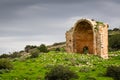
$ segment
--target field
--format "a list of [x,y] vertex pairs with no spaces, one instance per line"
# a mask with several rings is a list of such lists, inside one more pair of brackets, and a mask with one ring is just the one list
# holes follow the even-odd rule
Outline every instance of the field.
[[63,52],[58,52],[52,51],[47,53],[42,53],[38,56],[40,57],[35,58],[23,57],[19,58],[11,59],[11,63],[12,62],[14,67],[13,69],[9,71],[10,70],[1,70],[0,73],[0,80],[44,80],[45,74],[55,65],[61,65],[68,66],[71,70],[75,72],[79,75],[79,79],[75,79],[78,80],[113,80],[112,78],[108,77],[105,76],[106,68],[111,65],[119,65],[120,67],[120,51],[110,52],[109,53],[109,58],[108,60],[100,58],[100,57],[94,55],[86,54],[70,54]]

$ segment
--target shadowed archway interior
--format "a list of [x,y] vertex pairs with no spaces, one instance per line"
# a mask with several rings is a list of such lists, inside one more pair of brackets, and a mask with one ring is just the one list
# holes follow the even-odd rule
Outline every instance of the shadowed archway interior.
[[93,34],[93,30],[91,24],[87,23],[89,22],[83,21],[79,23],[78,23],[76,27],[75,28],[74,35],[73,33],[74,39],[73,43],[74,41],[73,45],[74,43],[74,48],[77,50],[74,52],[80,53],[84,53],[84,49],[87,48],[88,52],[88,53],[92,54],[93,52],[93,44],[94,46],[93,41],[94,43]]

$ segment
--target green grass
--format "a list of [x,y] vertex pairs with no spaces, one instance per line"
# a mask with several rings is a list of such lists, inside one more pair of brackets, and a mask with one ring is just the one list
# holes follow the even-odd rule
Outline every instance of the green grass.
[[106,60],[94,55],[74,54],[70,54],[62,52],[52,52],[41,54],[40,54],[38,58],[28,58],[24,59],[20,58],[13,59],[12,62],[14,66],[13,70],[6,72],[0,73],[0,80],[44,80],[45,74],[47,72],[55,65],[62,65],[70,67],[70,69],[74,71],[79,75],[79,79],[76,80],[80,80],[109,80],[113,80],[112,78],[106,77],[104,75],[106,71],[106,68],[111,65],[119,65],[120,67],[120,51],[115,51],[117,52],[110,52],[109,54],[109,58],[110,59]]

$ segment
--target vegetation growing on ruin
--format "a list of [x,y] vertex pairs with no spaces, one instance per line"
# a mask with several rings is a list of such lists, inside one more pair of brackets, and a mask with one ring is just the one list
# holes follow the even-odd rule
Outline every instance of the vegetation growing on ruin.
[[103,22],[97,21],[96,20],[96,24],[94,29],[98,31],[100,29],[98,28],[101,24],[103,27],[104,23]]
[[100,21],[96,21],[97,25],[104,25],[104,23]]

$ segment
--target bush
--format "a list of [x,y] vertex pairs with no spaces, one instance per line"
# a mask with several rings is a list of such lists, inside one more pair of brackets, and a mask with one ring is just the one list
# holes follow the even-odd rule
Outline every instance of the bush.
[[21,53],[19,52],[15,52],[8,54],[4,54],[0,55],[0,58],[14,58],[21,57]]
[[9,70],[13,68],[13,66],[11,62],[7,59],[0,59],[0,69],[8,69]]
[[46,73],[45,80],[69,80],[73,78],[78,78],[78,75],[72,71],[68,69],[70,68],[66,67],[65,67],[61,65],[57,65],[59,66],[55,66],[49,71],[51,72]]
[[14,52],[11,54],[9,54],[9,57],[12,58],[16,58],[21,56],[22,55],[18,52]]
[[42,44],[37,48],[41,51],[39,52],[48,52],[47,47],[43,44]]
[[35,58],[39,56],[39,50],[37,49],[31,52],[31,58]]
[[120,31],[120,29],[118,28],[114,28],[113,31]]
[[28,54],[29,50],[36,48],[37,46],[30,45],[26,45],[25,49],[24,47],[25,52],[27,52]]
[[114,80],[120,80],[120,66],[110,66],[107,68],[106,75],[106,76],[114,78]]
[[55,51],[59,52],[60,50],[60,48],[56,48]]
[[10,56],[7,54],[2,54],[1,56],[0,54],[0,58],[8,58]]

